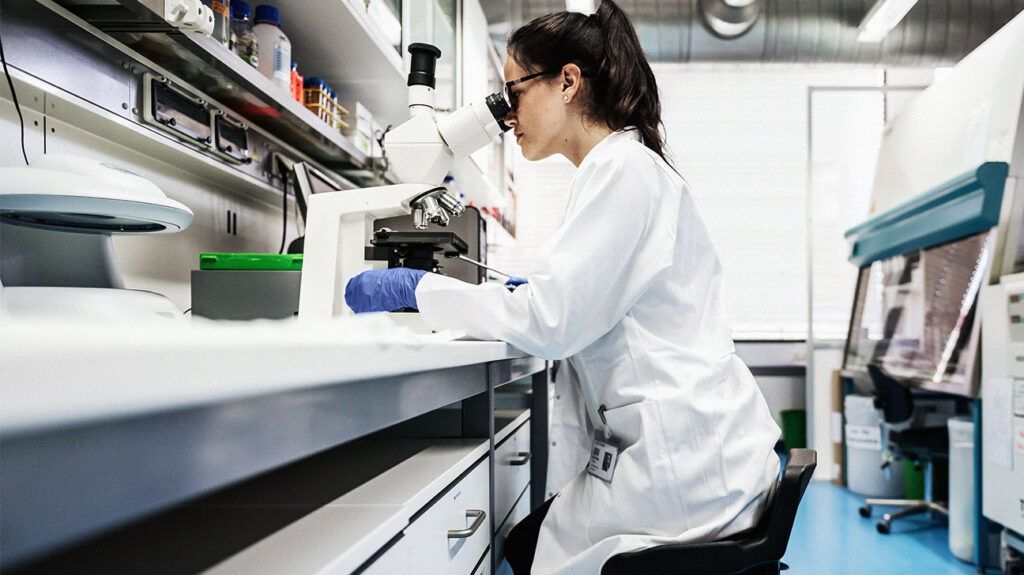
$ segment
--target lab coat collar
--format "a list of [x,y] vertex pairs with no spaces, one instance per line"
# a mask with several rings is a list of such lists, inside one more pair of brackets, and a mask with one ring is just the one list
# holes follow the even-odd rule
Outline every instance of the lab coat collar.
[[641,136],[639,131],[633,126],[629,126],[618,130],[614,131],[609,134],[591,149],[580,163],[578,170],[581,169],[597,156],[596,152],[610,143],[622,139],[632,139],[636,141],[641,141]]
[[[612,142],[624,139],[632,139],[636,141],[641,141],[640,133],[633,125],[619,130],[612,132],[603,139],[591,149],[577,168],[576,174],[579,174],[582,169],[590,163],[594,161],[599,154],[594,153],[600,149],[608,145]],[[573,208],[577,193],[574,176],[569,192],[566,196],[563,206],[561,223],[564,223],[569,213]]]

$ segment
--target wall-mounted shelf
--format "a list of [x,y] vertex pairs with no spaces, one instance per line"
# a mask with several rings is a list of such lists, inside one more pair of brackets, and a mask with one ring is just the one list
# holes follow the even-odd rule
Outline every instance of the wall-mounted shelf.
[[382,128],[408,119],[408,100],[402,54],[390,44],[367,11],[362,0],[269,0],[265,3],[277,6],[281,10],[282,25],[292,44],[292,55],[304,75],[321,77],[337,90],[341,99],[347,104],[358,100],[368,107]]
[[[234,111],[318,160],[333,167],[345,164],[363,166],[367,158],[349,139],[336,129],[329,126],[301,104],[293,99],[286,90],[275,84],[214,39],[193,34],[165,34],[122,35],[120,39],[128,45],[219,101],[231,107]],[[130,43],[136,37],[140,37],[137,42]]]
[[[139,0],[119,0],[119,5],[62,2],[69,10],[196,88],[228,106],[235,112],[331,168],[364,167],[368,158],[344,135],[322,121],[279,87],[214,39],[191,33],[182,33],[171,27]],[[280,1],[271,2],[280,8],[286,31],[293,43],[293,57],[306,75],[317,75],[332,83],[345,101],[361,101],[379,116],[381,125],[403,119],[406,114],[406,92],[402,75],[402,58],[396,49],[389,45],[370,17],[347,0],[321,0],[301,3]]]

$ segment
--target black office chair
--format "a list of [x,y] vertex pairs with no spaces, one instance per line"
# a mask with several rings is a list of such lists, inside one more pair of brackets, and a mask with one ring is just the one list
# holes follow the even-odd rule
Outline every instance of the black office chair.
[[890,513],[885,513],[876,525],[877,531],[882,534],[890,534],[892,522],[900,518],[930,512],[948,516],[948,510],[944,502],[935,501],[936,491],[936,478],[941,476],[935,462],[948,460],[948,431],[946,426],[902,429],[893,429],[909,422],[913,414],[913,397],[909,388],[884,372],[879,366],[872,364],[867,368],[876,392],[875,406],[883,411],[884,426],[888,431],[888,445],[893,456],[881,463],[883,469],[902,459],[912,461],[918,469],[923,468],[926,483],[924,499],[895,499],[867,498],[859,511],[861,516],[867,518],[871,517],[874,506],[895,507],[900,510]]
[[616,555],[607,560],[600,575],[776,575],[788,567],[780,562],[787,548],[799,503],[816,466],[816,451],[808,449],[792,449],[772,500],[758,524],[754,528],[725,540],[709,542],[663,545]]

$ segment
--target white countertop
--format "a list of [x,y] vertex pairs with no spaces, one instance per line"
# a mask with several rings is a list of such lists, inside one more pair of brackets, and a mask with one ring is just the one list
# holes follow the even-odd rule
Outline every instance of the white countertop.
[[454,341],[442,334],[422,337],[394,326],[385,314],[373,314],[320,323],[304,323],[293,320],[237,322],[204,321],[109,325],[60,324],[55,322],[7,323],[0,325],[0,434],[7,435],[31,430],[135,414],[208,404],[286,391],[524,357],[523,353],[502,342]]

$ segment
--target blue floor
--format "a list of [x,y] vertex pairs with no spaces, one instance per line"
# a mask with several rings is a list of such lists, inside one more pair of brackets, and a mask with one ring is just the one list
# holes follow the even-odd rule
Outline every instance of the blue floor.
[[799,509],[791,539],[784,561],[790,565],[794,574],[864,575],[894,575],[925,574],[932,575],[975,574],[975,568],[953,556],[948,547],[948,531],[945,526],[932,524],[926,516],[904,518],[893,523],[891,535],[881,535],[874,529],[881,512],[878,508],[871,519],[861,518],[857,512],[864,499],[844,489],[825,482],[811,482]]

